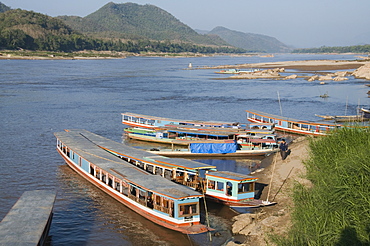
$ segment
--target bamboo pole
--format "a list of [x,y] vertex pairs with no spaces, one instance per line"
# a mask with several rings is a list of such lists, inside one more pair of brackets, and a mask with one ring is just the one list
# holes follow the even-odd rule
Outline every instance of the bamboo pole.
[[[205,211],[206,215],[207,227],[210,228],[209,218],[208,215],[208,211],[206,201],[205,194],[206,190],[205,189],[203,180],[200,180],[202,186],[203,202],[204,200]],[[212,241],[212,236],[210,230],[209,232],[209,239],[211,243]]]
[[269,187],[266,201],[267,201],[268,203],[270,194],[272,183],[272,182],[275,170],[276,164],[276,159],[278,154],[275,154],[273,164],[274,162],[273,167],[272,173],[271,177]]
[[280,191],[283,186],[290,175],[292,171],[294,168],[293,166],[285,179],[279,189],[276,193],[272,200],[273,203],[277,195]]

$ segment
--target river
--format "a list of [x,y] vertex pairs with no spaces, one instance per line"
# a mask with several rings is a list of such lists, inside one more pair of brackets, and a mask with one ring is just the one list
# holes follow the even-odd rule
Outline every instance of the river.
[[[183,119],[212,120],[240,122],[246,122],[245,109],[254,109],[273,114],[281,114],[294,118],[309,120],[318,120],[314,114],[330,114],[334,115],[355,114],[357,106],[368,106],[370,102],[367,93],[366,81],[349,77],[348,81],[332,82],[322,85],[317,82],[309,82],[303,79],[287,80],[218,80],[223,76],[210,69],[186,69],[189,63],[196,67],[231,64],[316,59],[356,59],[353,55],[286,55],[271,57],[233,57],[229,56],[172,58],[144,57],[132,57],[125,59],[87,60],[0,60],[0,135],[0,164],[2,172],[0,180],[0,220],[4,217],[24,191],[36,189],[49,189],[57,192],[53,220],[50,232],[50,245],[222,245],[230,236],[231,217],[236,214],[227,207],[208,203],[211,226],[216,228],[220,235],[209,240],[208,235],[188,236],[162,228],[145,219],[103,193],[73,172],[63,161],[56,150],[56,140],[52,133],[70,128],[82,128],[120,142],[122,141],[123,126],[120,121],[122,112],[132,112],[149,115]],[[217,164],[220,169],[248,173],[248,160],[202,160]],[[323,93],[328,93],[329,98],[320,98]]]

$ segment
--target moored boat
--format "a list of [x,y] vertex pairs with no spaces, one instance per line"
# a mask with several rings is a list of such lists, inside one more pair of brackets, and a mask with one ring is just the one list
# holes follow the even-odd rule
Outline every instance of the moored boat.
[[255,156],[265,156],[269,155],[278,151],[278,148],[264,148],[258,149],[250,148],[237,150],[237,144],[228,145],[223,143],[224,146],[220,146],[220,144],[200,143],[194,144],[190,144],[190,149],[152,149],[147,152],[168,157],[185,158],[220,158],[218,157],[227,158],[243,158]]
[[323,136],[336,129],[342,127],[342,125],[336,124],[325,123],[306,121],[298,120],[286,117],[270,114],[259,111],[253,110],[246,110],[247,114],[247,118],[250,122],[263,123],[271,123],[275,124],[275,129],[280,131],[287,132],[304,135]]
[[76,172],[106,193],[144,217],[164,227],[187,234],[197,234],[212,230],[200,223],[200,199],[202,195],[195,191],[187,187],[176,184],[170,181],[154,175],[149,174],[116,157],[89,140],[87,136],[90,132],[83,130],[69,130],[55,133],[57,140],[57,150],[69,166]]
[[163,127],[167,125],[182,126],[186,125],[189,126],[217,127],[222,128],[239,128],[239,122],[232,122],[210,121],[186,120],[173,119],[169,118],[150,116],[145,115],[126,112],[127,113],[122,113],[122,123],[126,125],[134,127],[149,128]]
[[370,117],[370,109],[364,108],[359,109],[361,110],[362,113],[363,111],[363,117],[369,119]]
[[[246,207],[255,207],[271,205],[274,204],[253,198],[255,194],[255,183],[258,179],[252,176],[231,172],[217,171],[215,166],[208,165],[198,162],[185,159],[169,158],[158,155],[154,155],[145,151],[134,148],[111,140],[90,132],[80,130],[79,132],[89,141],[104,150],[115,156],[120,158],[137,167],[149,173],[157,175],[161,177],[191,188],[205,194],[206,197],[212,199],[213,201],[231,206]],[[235,187],[228,190],[227,186]],[[236,187],[245,187],[240,189]]]
[[229,132],[223,132],[219,131],[217,132],[205,131],[193,130],[195,129],[188,130],[180,129],[172,127],[172,128],[147,129],[143,128],[125,128],[124,131],[128,138],[143,141],[160,143],[176,145],[183,145],[187,146],[192,143],[212,142],[215,143],[224,143],[233,142],[235,139],[235,133]]

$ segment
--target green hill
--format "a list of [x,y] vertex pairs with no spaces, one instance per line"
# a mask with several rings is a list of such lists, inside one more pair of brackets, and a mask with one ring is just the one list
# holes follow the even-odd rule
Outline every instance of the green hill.
[[201,35],[186,25],[181,22],[169,13],[153,5],[142,5],[131,3],[117,4],[110,2],[95,12],[85,17],[67,16],[59,16],[63,21],[76,30],[94,37],[105,38],[116,38],[137,40],[142,39],[156,40],[161,41],[168,40],[180,42],[187,42],[205,45],[227,46],[229,44],[217,36]]
[[246,33],[230,30],[226,28],[222,27],[217,27],[208,33],[211,34],[218,35],[224,40],[233,46],[247,50],[249,52],[262,52],[279,53],[290,52],[290,48],[275,38],[269,36],[258,34]]
[[20,48],[24,49],[53,50],[76,50],[80,48],[77,46],[84,46],[89,40],[69,27],[60,20],[52,17],[31,11],[28,11],[19,9],[15,9],[0,13],[0,48],[16,49]]
[[[20,49],[46,51],[58,51],[69,52],[85,50],[106,51],[114,51],[136,53],[144,53],[148,52],[161,53],[182,53],[186,52],[199,53],[243,53],[244,50],[234,47],[203,45],[197,45],[192,42],[175,42],[171,40],[159,41],[146,39],[132,40],[123,40],[116,37],[107,39],[100,39],[88,36],[72,29],[60,19],[52,17],[31,11],[17,9],[0,13],[0,49],[22,50]],[[73,18],[77,20],[82,19],[78,17]],[[87,21],[94,21],[88,18]]]

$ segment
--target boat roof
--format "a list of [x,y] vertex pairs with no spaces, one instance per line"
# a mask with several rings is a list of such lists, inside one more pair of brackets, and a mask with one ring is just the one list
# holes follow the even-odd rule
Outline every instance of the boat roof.
[[237,173],[232,172],[228,171],[219,171],[215,172],[212,172],[206,173],[206,176],[216,177],[219,178],[224,179],[241,182],[242,181],[247,181],[256,180],[259,178],[248,175]]
[[140,161],[151,162],[156,165],[160,166],[173,167],[181,168],[190,170],[207,169],[215,169],[216,166],[207,165],[202,163],[186,159],[171,158],[155,155],[146,151],[137,149],[133,147],[120,143],[116,142],[112,140],[85,130],[69,130],[72,131],[76,131],[80,132],[90,141],[103,148],[121,155]]
[[140,114],[125,112],[126,113],[121,113],[121,115],[131,116],[133,117],[146,119],[157,120],[157,121],[160,120],[172,122],[178,122],[192,124],[206,124],[225,125],[232,125],[236,123],[230,122],[214,121],[210,121],[192,120],[184,120],[168,118],[163,117],[151,116]]
[[54,134],[62,143],[86,160],[114,176],[151,192],[164,195],[176,199],[184,199],[190,197],[197,197],[201,196],[199,193],[185,186],[179,185],[172,182],[159,176],[150,174],[134,166],[102,149],[93,142],[89,140],[85,135],[90,132],[84,130],[69,130],[65,132],[58,132]]
[[295,119],[288,117],[280,116],[267,113],[261,111],[253,110],[254,111],[248,110],[244,110],[247,112],[253,114],[258,115],[262,117],[270,118],[276,120],[288,121],[289,122],[303,124],[315,125],[334,126],[338,126],[338,124],[330,123],[324,122],[326,123],[318,122],[301,120]]

